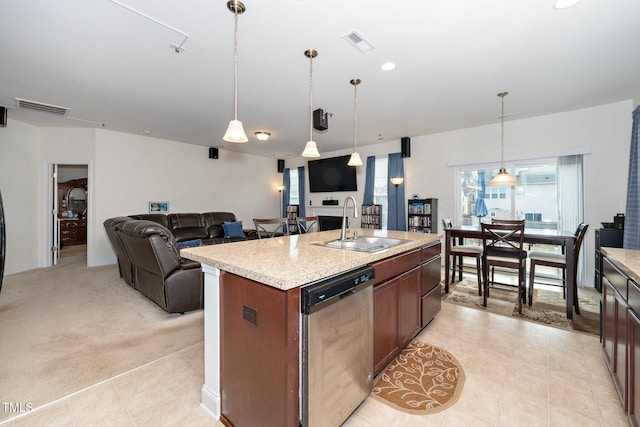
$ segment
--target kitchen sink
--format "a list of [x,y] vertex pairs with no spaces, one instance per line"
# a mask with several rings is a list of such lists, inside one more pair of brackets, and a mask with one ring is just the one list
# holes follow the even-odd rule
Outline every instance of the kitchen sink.
[[365,236],[361,236],[351,239],[330,241],[323,244],[324,246],[332,248],[349,250],[361,252],[368,252],[370,253],[386,249],[392,247],[411,242],[411,240],[380,237]]

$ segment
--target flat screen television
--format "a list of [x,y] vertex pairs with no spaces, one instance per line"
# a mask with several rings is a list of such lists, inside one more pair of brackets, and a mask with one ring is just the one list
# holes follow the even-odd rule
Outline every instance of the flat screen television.
[[347,165],[350,155],[308,161],[309,185],[311,193],[323,192],[357,191],[356,168]]

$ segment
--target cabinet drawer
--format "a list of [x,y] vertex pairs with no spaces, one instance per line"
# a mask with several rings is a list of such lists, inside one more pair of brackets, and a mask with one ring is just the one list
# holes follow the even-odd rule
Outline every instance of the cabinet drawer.
[[636,314],[640,314],[640,286],[632,280],[628,280],[628,295],[627,304]]
[[382,283],[390,278],[409,270],[421,263],[421,249],[416,249],[416,250],[403,254],[385,259],[372,264],[375,270],[375,285]]
[[425,295],[421,299],[421,326],[424,328],[436,315],[441,309],[441,288],[438,286]]
[[422,264],[421,293],[423,295],[430,291],[435,287],[439,287],[441,279],[441,269],[440,256],[434,258],[429,261]]
[[438,241],[438,243],[429,246],[423,247],[421,249],[421,257],[423,262],[440,255],[441,253],[441,245]]
[[627,284],[627,280],[626,276],[605,257],[603,260],[603,264],[602,275],[607,278],[609,282],[626,301],[628,297]]

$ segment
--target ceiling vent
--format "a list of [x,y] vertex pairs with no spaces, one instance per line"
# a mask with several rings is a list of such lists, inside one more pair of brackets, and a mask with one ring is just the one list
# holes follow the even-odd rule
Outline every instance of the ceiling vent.
[[17,108],[22,109],[38,111],[57,115],[62,116],[67,116],[70,110],[70,108],[52,105],[34,101],[17,98],[15,98],[17,102]]
[[373,44],[370,42],[363,36],[354,30],[344,35],[342,38],[361,52],[364,53],[374,48]]

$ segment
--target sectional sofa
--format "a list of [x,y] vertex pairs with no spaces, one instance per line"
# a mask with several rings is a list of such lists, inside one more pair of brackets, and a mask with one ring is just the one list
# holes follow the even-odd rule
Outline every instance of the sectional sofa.
[[203,278],[200,263],[182,259],[179,251],[181,245],[191,246],[206,244],[218,244],[242,240],[258,238],[254,230],[243,230],[233,213],[225,212],[207,212],[209,213],[153,214],[144,214],[110,218],[103,223],[110,242],[117,257],[120,275],[127,283],[170,313],[180,313],[203,308]]

